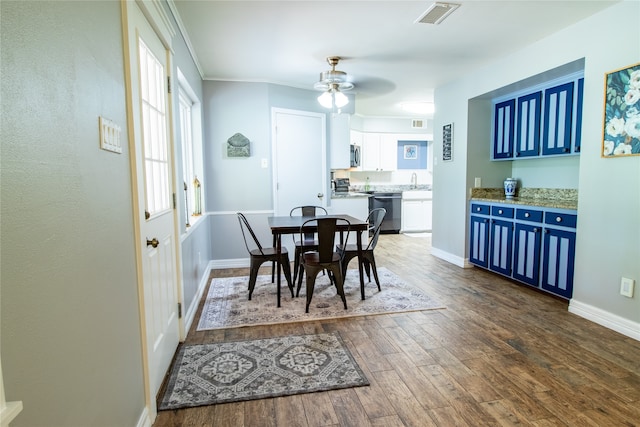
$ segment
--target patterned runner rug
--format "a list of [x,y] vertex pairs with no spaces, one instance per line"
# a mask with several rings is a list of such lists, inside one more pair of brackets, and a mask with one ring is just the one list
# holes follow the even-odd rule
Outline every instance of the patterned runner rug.
[[283,276],[281,307],[277,308],[276,285],[271,283],[271,275],[258,276],[252,299],[248,300],[248,277],[218,278],[213,279],[202,311],[197,330],[203,330],[327,319],[412,311],[418,311],[444,308],[439,302],[431,298],[422,291],[406,283],[386,268],[377,268],[382,290],[377,289],[375,282],[367,283],[365,274],[365,301],[361,300],[358,270],[354,269],[348,270],[344,287],[348,307],[345,311],[343,303],[326,275],[318,274],[309,313],[305,313],[306,296],[304,279],[299,298],[292,298]]
[[178,352],[172,368],[167,388],[158,409],[164,410],[281,396],[327,390],[370,385],[368,380],[344,344],[339,334],[335,332],[324,334],[293,336],[232,342],[182,346]]

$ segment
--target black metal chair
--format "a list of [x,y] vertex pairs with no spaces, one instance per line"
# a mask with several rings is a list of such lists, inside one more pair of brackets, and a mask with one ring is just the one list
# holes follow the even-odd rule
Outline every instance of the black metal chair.
[[[304,217],[315,217],[319,215],[327,215],[327,210],[321,206],[306,205],[292,208],[289,215],[292,216],[299,214]],[[302,239],[298,240],[294,234],[293,237],[295,246],[294,261],[294,266],[293,277],[297,278],[302,248]],[[303,235],[305,249],[310,250],[317,250],[318,242],[316,238],[316,233],[304,233],[304,237]]]
[[[336,217],[318,217],[305,221],[300,228],[300,235],[302,244],[301,249],[301,262],[298,276],[297,297],[301,289],[303,275],[306,275],[306,305],[305,312],[308,313],[314,290],[316,278],[319,272],[327,269],[328,275],[335,287],[343,302],[346,311],[347,305],[344,289],[344,278],[342,273],[341,258],[339,254],[334,250],[335,246],[335,238],[338,224],[346,226],[346,236],[345,241],[348,239],[350,224],[348,220]],[[304,235],[310,226],[317,227],[318,244],[315,250],[306,246]]]
[[[375,261],[374,252],[379,236],[382,222],[386,213],[386,209],[382,208],[378,208],[370,211],[367,221],[370,223],[369,234],[369,241],[366,247],[362,247],[363,262],[363,266],[366,272],[369,282],[371,282],[370,270],[372,269],[375,281],[380,292],[381,289]],[[336,250],[342,260],[342,271],[343,277],[346,276],[347,267],[350,260],[358,256],[357,245],[344,243],[336,245]],[[364,289],[361,289],[362,300],[364,298]]]
[[[278,259],[277,247],[263,247],[254,232],[245,216],[241,212],[237,214],[246,248],[250,255],[250,274],[248,290],[249,290],[249,300],[251,300],[252,294],[254,289],[259,268],[265,262],[276,262],[280,261],[293,299],[294,291],[287,248],[282,247],[280,255]],[[247,237],[247,233],[251,237],[252,245]],[[272,275],[272,284],[274,279]]]

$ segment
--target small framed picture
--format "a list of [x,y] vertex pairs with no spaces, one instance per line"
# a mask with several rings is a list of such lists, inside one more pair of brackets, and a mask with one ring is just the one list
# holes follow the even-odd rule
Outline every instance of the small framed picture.
[[451,123],[443,126],[443,161],[452,161],[453,149],[453,123]]
[[601,156],[607,158],[640,155],[640,62],[621,69],[615,70],[605,74],[603,141]]
[[418,146],[416,145],[411,145],[407,144],[405,145],[404,146],[404,159],[409,159],[413,160],[418,159]]

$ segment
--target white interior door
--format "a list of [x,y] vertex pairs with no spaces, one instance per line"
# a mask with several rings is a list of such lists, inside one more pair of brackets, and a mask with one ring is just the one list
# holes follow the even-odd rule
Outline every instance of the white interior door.
[[[328,185],[326,175],[326,118],[324,114],[293,110],[273,108],[272,113],[272,137],[274,189],[274,205],[275,215],[289,215],[290,210],[294,207],[302,205],[312,205],[327,206],[327,199],[330,195],[326,191]],[[283,243],[292,254],[293,246],[291,239],[283,239]]]
[[130,109],[131,157],[134,185],[134,202],[136,214],[136,232],[138,256],[140,307],[142,314],[142,331],[147,402],[153,420],[156,411],[155,399],[179,342],[178,283],[176,212],[173,201],[173,157],[169,129],[170,115],[167,82],[169,51],[152,28],[135,2],[127,2],[127,54],[130,88],[129,95]]

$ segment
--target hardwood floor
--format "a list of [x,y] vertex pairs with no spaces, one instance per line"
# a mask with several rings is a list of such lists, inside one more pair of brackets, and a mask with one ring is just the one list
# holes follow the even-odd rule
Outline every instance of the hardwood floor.
[[[430,255],[430,238],[415,238],[402,235],[382,235],[376,249],[378,267],[386,267],[410,283],[423,289],[446,306],[445,310],[405,313],[325,321],[197,332],[195,322],[185,342],[196,343],[332,331],[339,331],[372,385],[365,387],[160,412],[154,426],[433,426],[490,426],[497,425],[566,426],[640,426],[640,343],[568,312],[567,302],[533,290],[477,268],[462,269]],[[215,277],[247,275],[247,269],[213,271]],[[377,291],[372,283],[366,292]]]

